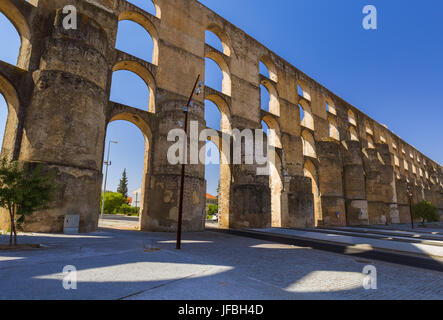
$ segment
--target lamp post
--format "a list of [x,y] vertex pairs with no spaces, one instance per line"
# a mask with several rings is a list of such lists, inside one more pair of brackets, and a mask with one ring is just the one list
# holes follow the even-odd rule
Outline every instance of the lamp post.
[[107,180],[108,168],[111,164],[111,162],[109,160],[110,155],[110,151],[111,143],[113,143],[117,144],[119,142],[115,141],[109,141],[108,148],[107,159],[108,160],[104,162],[104,165],[106,165],[105,177],[104,184],[103,195],[101,213],[101,218],[103,218],[104,214],[104,208],[105,200],[106,188]]
[[178,219],[177,226],[177,234],[176,249],[179,250],[181,249],[181,236],[182,230],[183,208],[184,188],[185,172],[185,168],[187,156],[188,128],[188,110],[192,100],[194,94],[198,95],[201,93],[201,89],[203,85],[203,81],[199,83],[200,75],[198,76],[186,105],[183,109],[185,116],[185,137],[184,158],[182,163],[181,176],[180,192],[179,205]]
[[407,185],[407,193],[409,204],[410,209],[411,223],[412,229],[414,229],[414,222],[413,218],[412,203],[413,195],[411,187],[409,183]]

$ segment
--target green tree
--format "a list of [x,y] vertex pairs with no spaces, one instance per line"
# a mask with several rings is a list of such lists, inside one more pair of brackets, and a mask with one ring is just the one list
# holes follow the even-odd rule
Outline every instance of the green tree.
[[126,171],[126,169],[125,168],[122,174],[122,179],[121,177],[119,185],[117,191],[117,192],[122,194],[125,198],[128,198],[128,181]]
[[430,202],[424,200],[419,203],[413,206],[413,217],[417,219],[422,219],[423,226],[425,222],[436,222],[440,221],[440,217],[438,213],[438,210],[435,205],[434,205]]
[[[114,214],[116,209],[120,208],[122,205],[127,203],[127,198],[126,198],[120,193],[110,192],[106,192],[105,197],[104,213],[109,214]],[[102,202],[103,197],[103,193],[101,196],[101,201]],[[100,211],[101,209],[102,204],[101,202],[100,204]]]
[[216,204],[212,204],[208,205],[208,215],[210,216],[214,215],[218,213],[218,205]]
[[55,186],[53,181],[54,177],[52,174],[44,174],[42,165],[22,167],[15,161],[10,161],[3,157],[0,161],[0,207],[5,208],[9,213],[11,223],[9,245],[12,246],[12,238],[14,234],[14,245],[17,245],[17,224],[23,224],[26,216],[30,215],[34,212],[40,210],[47,209],[49,204],[53,199],[53,195],[55,190]]

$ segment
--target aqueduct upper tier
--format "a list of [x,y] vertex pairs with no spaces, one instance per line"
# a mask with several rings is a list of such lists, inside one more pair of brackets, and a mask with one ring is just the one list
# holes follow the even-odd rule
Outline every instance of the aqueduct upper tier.
[[[6,99],[9,111],[2,153],[25,164],[40,163],[57,173],[58,194],[50,209],[35,214],[27,220],[26,229],[34,231],[62,232],[65,214],[80,214],[80,232],[97,230],[106,128],[110,121],[127,120],[138,126],[145,136],[147,145],[143,178],[141,229],[155,231],[171,231],[175,229],[178,210],[180,167],[167,163],[167,135],[183,118],[182,109],[197,74],[205,74],[205,57],[215,61],[223,72],[222,90],[205,87],[204,94],[197,97],[190,113],[191,120],[198,121],[201,129],[206,128],[204,100],[214,101],[222,114],[221,131],[228,135],[233,128],[260,128],[263,120],[273,131],[269,138],[276,148],[276,162],[271,176],[257,176],[255,165],[221,165],[220,206],[222,227],[299,227],[409,222],[409,210],[406,192],[407,183],[413,188],[414,202],[424,199],[432,201],[443,216],[443,168],[387,129],[318,83],[233,25],[195,0],[154,0],[156,12],[151,14],[123,0],[0,0],[0,9],[17,29],[22,41],[17,66],[0,62],[0,91]],[[188,165],[186,173],[184,228],[188,231],[204,230],[205,192],[204,165]],[[113,71],[130,70],[145,80],[151,94],[145,111],[113,102],[109,99]],[[154,50],[151,63],[115,49],[119,20],[138,23],[152,36]],[[65,29],[63,7],[71,4],[77,9],[78,19],[77,29]],[[205,30],[215,33],[223,44],[220,50],[205,44]],[[270,102],[266,111],[260,104],[261,85],[269,92]],[[266,65],[270,75],[259,74],[259,62]],[[1,228],[7,228],[9,215],[2,214]]]

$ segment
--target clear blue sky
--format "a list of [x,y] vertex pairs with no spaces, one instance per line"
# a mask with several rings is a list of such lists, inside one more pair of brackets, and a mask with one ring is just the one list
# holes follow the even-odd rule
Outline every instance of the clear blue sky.
[[[272,0],[202,0],[201,2],[249,34],[320,83],[379,122],[387,125],[391,130],[434,160],[443,165],[443,78],[443,2],[436,0],[408,1],[366,0]],[[108,189],[116,190],[122,170],[127,167],[130,191],[140,186],[143,167],[144,142],[142,134],[136,127],[125,122],[116,122],[109,125],[107,139],[116,139],[121,143],[112,146],[111,156],[113,164],[110,170]],[[113,78],[112,100],[146,109],[149,97],[147,90],[141,80],[127,72],[122,71],[115,74]],[[137,56],[150,60],[152,45],[143,30],[132,23],[121,22],[117,47]],[[9,44],[0,48],[0,59],[15,64],[19,41],[11,27],[0,16],[0,42]],[[378,31],[367,31],[362,28],[362,8],[368,4],[376,5],[378,12]],[[216,89],[220,87],[220,76],[213,64],[207,64],[207,84]],[[218,166],[210,166],[207,175],[209,193],[215,194],[218,183]],[[214,105],[207,103],[208,113],[206,117],[210,127],[219,128],[219,116]],[[131,0],[135,4],[153,12],[148,0]],[[0,97],[0,120],[4,121],[4,103]]]

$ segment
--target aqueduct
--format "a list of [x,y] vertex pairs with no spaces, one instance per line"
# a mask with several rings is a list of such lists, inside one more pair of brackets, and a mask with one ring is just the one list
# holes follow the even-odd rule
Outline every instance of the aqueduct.
[[[170,165],[167,160],[167,135],[183,118],[182,109],[197,74],[204,74],[206,57],[218,64],[223,73],[222,91],[205,86],[204,95],[197,96],[190,114],[191,120],[199,121],[201,131],[206,127],[204,100],[214,101],[223,116],[219,137],[210,137],[216,144],[222,133],[229,134],[233,128],[260,128],[263,120],[274,133],[269,138],[276,149],[276,163],[270,176],[257,176],[255,165],[222,165],[220,194],[221,224],[225,228],[301,227],[409,222],[409,209],[406,189],[407,183],[414,189],[414,202],[426,199],[435,203],[443,216],[443,168],[387,129],[291,65],[236,27],[195,0],[154,0],[156,14],[151,14],[124,0],[0,0],[0,10],[16,27],[22,41],[17,66],[0,62],[0,91],[7,102],[9,110],[2,154],[26,164],[42,163],[46,168],[57,171],[58,194],[50,209],[34,214],[25,226],[28,231],[62,232],[65,214],[80,214],[80,232],[97,230],[106,127],[113,120],[127,120],[138,126],[145,136],[147,146],[143,179],[141,229],[152,231],[173,231],[176,225],[180,177],[180,166]],[[204,231],[205,195],[204,165],[187,165],[184,213],[184,229],[188,231]],[[118,70],[129,70],[140,76],[149,88],[150,100],[145,111],[109,101],[112,73]],[[127,19],[139,24],[151,35],[154,47],[152,63],[115,49],[118,23]],[[65,5],[74,5],[78,11],[78,28],[66,30],[62,25]],[[221,51],[205,43],[205,30],[213,31],[219,38],[223,47]],[[260,106],[260,85],[269,92],[269,107]],[[8,215],[1,214],[0,227],[8,229]],[[268,68],[268,75],[259,72],[260,61]]]

